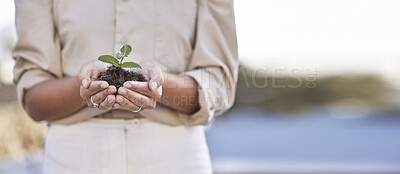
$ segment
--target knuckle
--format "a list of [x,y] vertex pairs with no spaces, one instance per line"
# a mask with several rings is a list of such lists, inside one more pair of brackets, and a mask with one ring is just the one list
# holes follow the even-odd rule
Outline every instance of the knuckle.
[[151,103],[149,106],[150,109],[155,109],[156,105],[155,103]]
[[149,91],[149,87],[145,86],[147,87],[138,88],[137,91],[138,92],[142,94],[143,94]]
[[87,89],[91,92],[93,92],[97,91],[97,89],[96,85],[90,84],[89,88]]
[[101,93],[103,98],[105,98],[109,95],[108,94],[107,88],[105,91],[104,89]]
[[114,105],[114,102],[110,102],[107,100],[105,105],[110,108]]
[[125,101],[121,104],[126,107],[130,107],[131,106],[130,101],[126,100],[123,100]]
[[134,94],[132,94],[132,92],[128,90],[126,90],[126,95],[125,93],[126,98],[133,99],[134,98]]
[[93,100],[97,102],[101,100],[101,97],[96,95],[93,97]]
[[147,107],[145,108],[151,109],[155,109],[156,105],[156,102],[152,100],[148,101],[147,100],[146,105]]
[[155,109],[155,105],[154,104],[150,104],[150,103],[146,105],[147,106],[143,108],[150,109]]
[[88,91],[93,92],[94,90],[92,84],[91,85],[90,83],[89,88],[87,88]]
[[140,105],[147,104],[148,102],[148,98],[142,96],[138,99],[140,100],[138,101]]

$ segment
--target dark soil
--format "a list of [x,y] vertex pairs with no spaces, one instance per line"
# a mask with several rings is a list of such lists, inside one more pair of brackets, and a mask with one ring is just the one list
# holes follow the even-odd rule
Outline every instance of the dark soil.
[[121,68],[114,66],[109,66],[105,72],[100,73],[99,78],[99,80],[108,82],[109,85],[112,85],[116,87],[117,89],[123,85],[125,81],[136,81],[143,82],[147,81],[145,77],[141,74],[137,72],[128,71],[122,68]]

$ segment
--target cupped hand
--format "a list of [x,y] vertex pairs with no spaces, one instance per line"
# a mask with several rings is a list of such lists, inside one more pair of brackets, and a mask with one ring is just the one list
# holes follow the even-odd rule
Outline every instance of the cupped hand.
[[125,82],[123,86],[118,89],[118,94],[115,99],[116,99],[116,103],[114,104],[114,108],[120,108],[132,111],[134,112],[140,110],[141,108],[148,109],[154,109],[156,106],[156,102],[161,99],[162,93],[162,86],[164,82],[163,72],[162,72],[161,68],[155,65],[146,63],[141,63],[142,69],[138,70],[141,73],[148,79],[148,82],[144,82],[130,81]]
[[[80,86],[80,95],[83,99],[83,103],[90,107],[94,107],[94,103],[98,104],[100,110],[110,110],[116,101],[115,98],[116,89],[115,86],[109,86],[108,82],[102,81],[97,81],[99,76],[100,72],[105,71],[107,65],[100,63],[97,61],[93,61],[82,65],[81,69],[76,78],[76,80]],[[91,99],[92,97],[93,101],[93,104]]]

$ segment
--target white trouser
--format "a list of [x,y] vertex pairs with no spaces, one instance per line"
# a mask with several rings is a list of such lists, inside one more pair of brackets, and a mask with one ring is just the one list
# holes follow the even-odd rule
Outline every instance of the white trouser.
[[134,119],[130,120],[116,119],[105,119],[93,118],[93,119],[75,124],[67,125],[52,124],[49,128],[46,143],[45,152],[44,173],[47,174],[211,174],[212,172],[208,149],[206,143],[203,126],[186,127],[182,126],[173,127],[149,121],[145,119]]

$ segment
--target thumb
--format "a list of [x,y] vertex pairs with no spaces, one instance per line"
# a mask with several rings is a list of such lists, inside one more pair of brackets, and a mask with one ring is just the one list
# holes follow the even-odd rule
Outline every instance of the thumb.
[[150,90],[155,91],[157,91],[158,88],[163,85],[164,81],[163,73],[160,68],[152,68],[149,72],[150,79],[149,84],[149,86]]
[[162,94],[162,88],[161,86],[163,85],[159,85],[162,83],[158,83],[158,82],[154,80],[150,80],[149,85],[151,87],[149,87],[152,92],[157,94],[161,96]]
[[[93,67],[88,70],[87,71],[87,72],[84,79],[83,80],[87,79],[86,80],[86,84],[87,82],[86,86],[83,87],[88,88],[89,88],[90,84],[93,80],[91,79],[97,80],[100,74],[100,72],[97,68]],[[84,84],[82,81],[82,85]]]
[[91,81],[90,77],[86,75],[82,78],[81,83],[81,84],[84,88],[88,89],[90,85]]
[[84,88],[88,89],[90,85],[91,81],[92,83],[91,77],[94,77],[96,74],[94,69],[92,68],[83,68],[78,76],[78,83],[80,83]]
[[152,77],[154,78],[150,79],[149,83],[149,87],[151,91],[157,91],[157,89],[161,87],[164,82],[164,80],[162,76],[161,77],[159,76],[155,77]]

